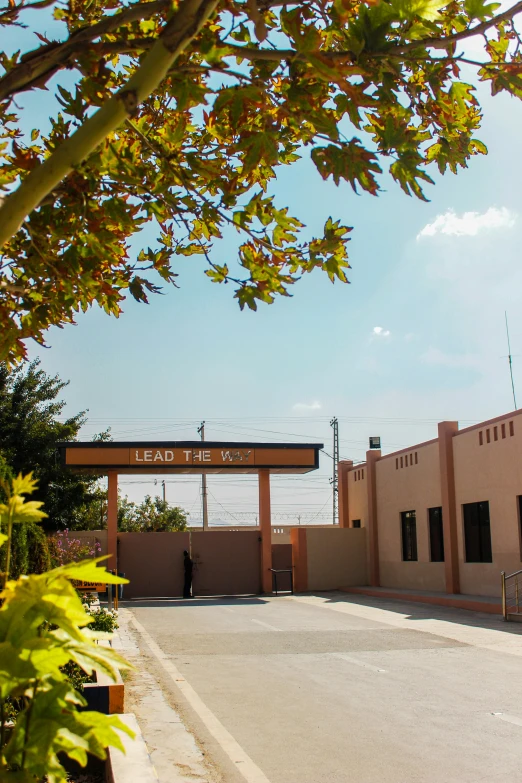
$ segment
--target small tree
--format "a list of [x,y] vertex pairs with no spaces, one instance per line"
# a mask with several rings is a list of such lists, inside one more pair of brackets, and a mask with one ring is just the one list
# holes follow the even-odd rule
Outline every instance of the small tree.
[[187,530],[187,515],[181,508],[172,506],[157,496],[153,499],[148,494],[141,504],[137,505],[125,498],[120,502],[118,520],[119,530],[126,532],[182,532]]

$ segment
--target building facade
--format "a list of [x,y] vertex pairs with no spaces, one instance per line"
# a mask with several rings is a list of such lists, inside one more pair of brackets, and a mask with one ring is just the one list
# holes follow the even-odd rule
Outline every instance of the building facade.
[[456,421],[439,423],[437,438],[385,456],[374,450],[367,452],[367,461],[359,466],[345,460],[339,464],[339,494],[340,526],[352,528],[366,528],[369,583],[374,586],[487,596],[500,595],[500,572],[512,573],[522,569],[522,410],[460,430]]

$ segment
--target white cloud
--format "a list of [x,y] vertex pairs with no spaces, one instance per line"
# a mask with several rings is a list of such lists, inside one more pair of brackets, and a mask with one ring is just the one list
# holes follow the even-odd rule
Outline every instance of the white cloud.
[[388,330],[383,327],[379,326],[375,326],[373,329],[372,334],[373,337],[386,338],[390,336],[391,334],[390,330]]
[[454,236],[476,236],[479,232],[513,227],[517,218],[517,214],[505,207],[498,208],[492,206],[483,213],[475,212],[466,212],[459,216],[450,208],[443,214],[438,215],[432,223],[428,223],[417,235],[417,240],[439,234]]
[[293,410],[300,412],[309,412],[318,410],[322,409],[322,405],[319,401],[315,401],[311,403],[297,403],[293,405]]

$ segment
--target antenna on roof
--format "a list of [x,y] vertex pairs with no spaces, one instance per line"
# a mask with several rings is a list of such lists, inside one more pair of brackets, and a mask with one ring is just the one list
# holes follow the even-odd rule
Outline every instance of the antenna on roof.
[[508,358],[511,382],[514,405],[515,410],[517,410],[517,407],[515,391],[514,380],[513,376],[512,357],[510,343],[509,330],[508,326],[507,311],[505,311],[506,331],[507,335],[508,353]]

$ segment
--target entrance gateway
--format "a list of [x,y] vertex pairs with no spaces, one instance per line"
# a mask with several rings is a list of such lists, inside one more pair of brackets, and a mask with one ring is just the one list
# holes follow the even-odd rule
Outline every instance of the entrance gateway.
[[[319,453],[324,444],[304,444],[237,442],[193,441],[160,441],[140,442],[65,442],[58,445],[62,464],[74,471],[108,476],[108,512],[107,519],[108,569],[118,571],[118,537],[117,522],[118,500],[118,475],[139,474],[257,474],[259,487],[260,555],[261,589],[264,594],[272,592],[272,558],[271,527],[270,474],[303,474],[319,468]],[[222,535],[212,532],[197,533],[201,537]],[[152,536],[152,533],[124,534],[124,536]],[[161,535],[183,536],[177,533]]]

